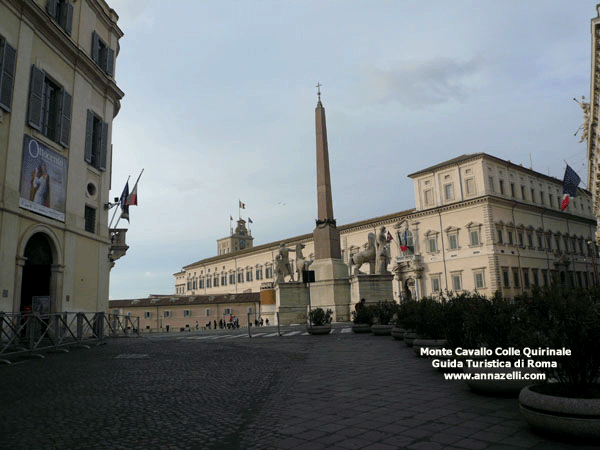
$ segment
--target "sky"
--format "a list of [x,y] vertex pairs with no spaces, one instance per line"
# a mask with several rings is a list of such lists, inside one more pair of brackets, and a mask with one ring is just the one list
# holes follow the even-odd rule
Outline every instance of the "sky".
[[[130,207],[130,223],[121,219],[117,227],[127,228],[128,251],[111,270],[110,299],[144,298],[152,294],[174,294],[174,274],[188,264],[217,255],[217,239],[230,235],[230,217],[251,218],[254,246],[313,232],[317,211],[314,110],[319,82],[326,113],[334,213],[338,226],[415,207],[413,185],[407,175],[463,154],[485,152],[562,180],[566,160],[587,184],[586,147],[575,134],[583,121],[582,108],[572,99],[590,96],[591,19],[596,16],[596,0],[456,0],[452,1],[426,0],[202,0],[106,0],[119,16],[118,24],[124,33],[115,67],[117,84],[125,93],[120,110],[112,125],[112,198],[120,196],[128,176],[130,190],[143,168],[138,187],[138,205]],[[239,211],[239,200],[247,207]]]

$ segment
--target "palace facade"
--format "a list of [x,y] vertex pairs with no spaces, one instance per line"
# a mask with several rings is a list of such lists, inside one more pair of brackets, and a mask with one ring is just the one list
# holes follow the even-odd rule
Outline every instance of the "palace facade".
[[108,229],[109,190],[111,185],[112,121],[119,111],[123,93],[116,84],[115,71],[120,39],[124,34],[117,25],[118,15],[104,0],[0,0],[0,312],[37,311],[41,313],[71,311],[79,312],[108,311],[109,272],[115,260],[126,251],[125,232]]
[[[408,175],[413,180],[415,204],[414,208],[337,227],[341,236],[342,259],[350,267],[351,257],[366,250],[369,233],[377,233],[383,225],[391,234],[389,271],[394,274],[393,289],[394,300],[438,295],[445,291],[476,291],[489,296],[499,290],[504,296],[511,297],[529,290],[535,285],[543,286],[555,280],[567,285],[585,287],[597,284],[597,253],[594,241],[596,225],[591,193],[581,188],[565,212],[561,211],[562,181],[484,153],[463,155]],[[312,232],[303,235],[229,252],[222,252],[224,239],[219,239],[219,255],[188,264],[175,274],[175,294],[185,296],[270,291],[273,287],[275,258],[282,242],[290,251],[290,264],[295,271],[296,249],[300,244],[303,258],[313,260],[314,245]],[[248,234],[244,220],[240,219],[232,240]],[[369,264],[364,264],[359,271],[369,273]],[[262,296],[269,303],[273,302],[267,296]]]

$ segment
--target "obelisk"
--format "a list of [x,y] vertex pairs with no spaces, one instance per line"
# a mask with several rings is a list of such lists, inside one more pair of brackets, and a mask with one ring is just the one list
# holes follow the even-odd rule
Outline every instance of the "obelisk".
[[341,258],[340,234],[334,219],[327,138],[325,111],[321,101],[320,84],[317,84],[318,92],[318,101],[315,111],[316,143],[317,195],[318,216],[313,234],[315,253],[315,260],[310,268],[315,271],[315,283],[312,284],[310,293],[313,306],[334,310],[334,320],[341,321],[350,320],[350,290],[348,268]]

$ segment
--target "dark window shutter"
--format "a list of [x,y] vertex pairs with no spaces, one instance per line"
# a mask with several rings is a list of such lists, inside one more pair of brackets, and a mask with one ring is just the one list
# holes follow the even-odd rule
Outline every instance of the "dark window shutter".
[[94,116],[93,111],[87,110],[87,117],[86,128],[85,143],[84,160],[91,164],[92,158],[92,151],[93,129]]
[[12,96],[13,92],[14,78],[16,63],[16,49],[11,46],[6,42],[4,42],[2,51],[0,51],[1,58],[0,63],[0,107],[4,108],[7,111],[11,111]]
[[60,10],[61,18],[60,16],[61,21],[60,25],[68,35],[71,35],[72,28],[73,14],[73,8],[72,4],[68,3],[64,3],[61,7],[61,12]]
[[42,114],[42,100],[45,76],[45,72],[32,65],[30,84],[30,88],[28,110],[28,124],[33,128],[41,132]]
[[69,145],[70,138],[70,134],[72,111],[72,96],[64,90],[62,92],[62,107],[60,125],[59,134],[57,135],[59,138],[59,143],[66,147]]
[[92,34],[92,53],[91,55],[93,60],[98,64],[99,64],[100,58],[99,52],[100,48],[99,38],[98,34],[94,31]]
[[113,49],[107,47],[106,66],[105,71],[109,76],[113,76],[114,74],[114,57],[115,53]]
[[108,123],[104,122],[102,124],[101,140],[100,149],[100,159],[99,170],[106,170],[107,155],[108,127]]
[[58,0],[48,0],[46,4],[46,10],[49,15],[54,19],[56,18],[56,13]]

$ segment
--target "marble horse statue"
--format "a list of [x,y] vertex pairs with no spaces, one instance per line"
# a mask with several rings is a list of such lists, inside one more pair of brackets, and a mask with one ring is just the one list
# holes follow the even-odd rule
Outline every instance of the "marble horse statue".
[[369,233],[368,236],[367,249],[351,257],[350,262],[351,266],[353,266],[353,274],[357,274],[361,272],[359,270],[363,263],[369,263],[370,267],[369,273],[374,274],[375,270],[376,252],[375,243],[376,237],[374,233]]
[[302,272],[308,269],[313,262],[304,258],[302,249],[306,248],[304,244],[298,243],[295,248],[296,256],[296,264],[297,280],[302,282]]

